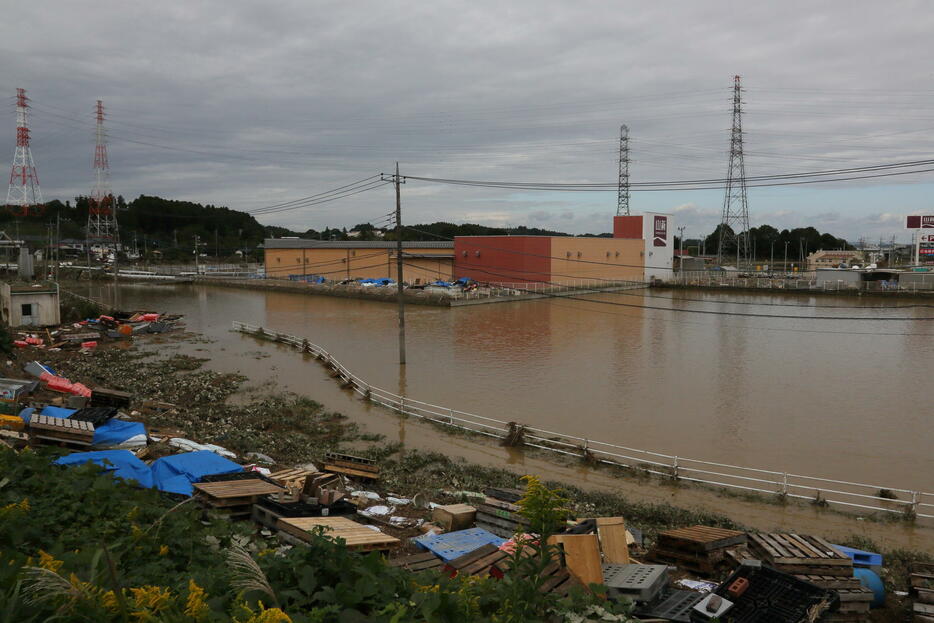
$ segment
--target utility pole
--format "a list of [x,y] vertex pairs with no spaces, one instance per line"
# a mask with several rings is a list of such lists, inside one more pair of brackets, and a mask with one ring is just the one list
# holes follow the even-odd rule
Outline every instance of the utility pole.
[[194,239],[194,248],[196,275],[200,275],[199,258],[199,236],[195,234]]
[[[682,265],[681,262],[683,262],[683,244],[684,240],[683,233],[686,226],[681,226],[677,228],[679,232],[679,255],[681,259],[679,259],[679,269]],[[683,270],[683,268],[680,269]]]
[[56,242],[55,253],[54,276],[56,283],[59,281],[60,255],[61,242],[60,233],[60,212],[57,212],[56,217]]
[[788,246],[790,241],[786,239],[785,243],[785,247],[784,260],[783,269],[786,274],[788,271]]
[[776,240],[773,236],[771,242],[770,259],[769,270],[770,272],[774,271],[774,244]]
[[399,335],[399,365],[406,365],[405,324],[404,289],[403,282],[403,255],[401,209],[401,181],[398,162],[396,162],[396,168],[394,177],[396,204],[395,218],[396,222],[397,278],[398,317]]

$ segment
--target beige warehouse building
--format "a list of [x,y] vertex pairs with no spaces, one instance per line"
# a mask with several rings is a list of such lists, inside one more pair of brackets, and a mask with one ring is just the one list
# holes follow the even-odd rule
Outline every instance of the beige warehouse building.
[[[325,241],[293,238],[265,239],[265,269],[267,277],[286,279],[319,276],[329,280],[396,278],[396,241]],[[450,281],[453,277],[453,257],[454,243],[445,241],[433,242],[403,242],[404,278],[407,283],[428,283],[438,280]]]

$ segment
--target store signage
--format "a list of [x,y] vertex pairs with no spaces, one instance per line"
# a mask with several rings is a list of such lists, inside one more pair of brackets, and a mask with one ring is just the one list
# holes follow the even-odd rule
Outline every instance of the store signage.
[[654,221],[653,246],[658,247],[663,247],[667,246],[668,223],[666,216],[662,216],[654,215]]
[[934,216],[909,215],[907,218],[907,222],[906,227],[909,229],[915,229],[934,228]]

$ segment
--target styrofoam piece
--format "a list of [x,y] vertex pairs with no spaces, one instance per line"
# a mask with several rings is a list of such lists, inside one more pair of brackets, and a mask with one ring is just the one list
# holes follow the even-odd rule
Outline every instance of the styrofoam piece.
[[666,565],[622,564],[603,564],[604,584],[609,590],[611,596],[621,596],[628,597],[637,601],[649,602],[657,596],[667,584],[668,578],[668,569]]

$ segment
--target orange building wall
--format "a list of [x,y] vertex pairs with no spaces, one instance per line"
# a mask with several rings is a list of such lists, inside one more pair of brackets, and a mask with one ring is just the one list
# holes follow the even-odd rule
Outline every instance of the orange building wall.
[[[364,248],[351,249],[318,247],[302,249],[265,249],[266,277],[288,279],[290,275],[319,275],[331,280],[353,279],[360,278],[368,279],[389,278],[396,279],[396,257],[394,249]],[[406,257],[403,272],[406,283],[453,279],[453,258],[451,249],[415,249],[410,251],[419,255],[437,255],[438,259]]]
[[552,237],[551,242],[551,282],[571,285],[576,280],[592,280],[598,283],[604,281],[643,281],[644,243],[641,239],[602,238]]

